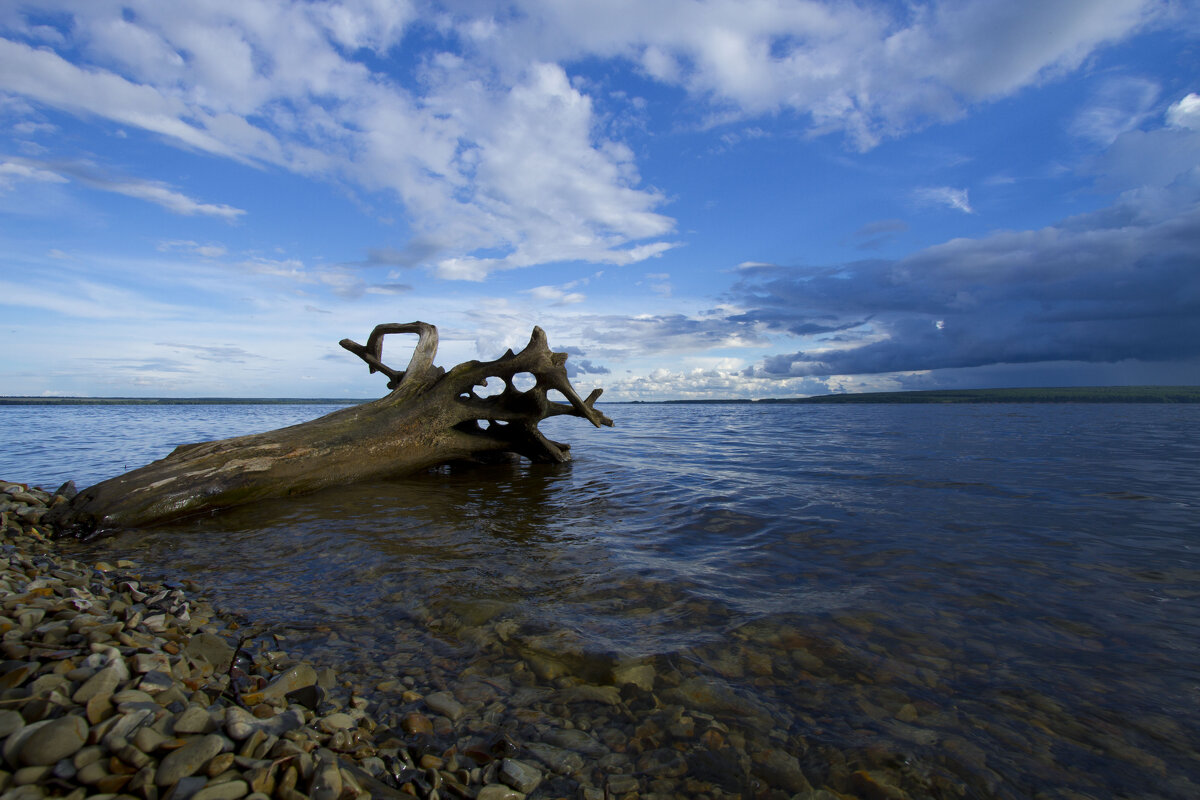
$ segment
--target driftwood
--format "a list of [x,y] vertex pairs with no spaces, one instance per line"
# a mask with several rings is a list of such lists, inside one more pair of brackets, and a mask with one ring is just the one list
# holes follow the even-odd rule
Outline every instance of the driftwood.
[[[613,423],[593,405],[603,390],[597,388],[584,400],[571,387],[565,367],[567,354],[550,352],[545,333],[536,326],[527,346],[517,355],[510,350],[493,362],[464,362],[448,372],[433,364],[438,342],[436,327],[422,322],[377,325],[364,346],[345,339],[339,344],[388,377],[389,394],[372,402],[342,409],[317,419],[270,432],[178,447],[165,458],[82,490],[73,500],[54,509],[49,520],[60,532],[89,535],[112,529],[151,526],[188,516],[265,499],[308,493],[328,487],[396,477],[453,461],[496,458],[515,453],[537,463],[569,461],[569,444],[548,440],[536,427],[541,420],[557,414],[583,417],[597,426]],[[418,334],[419,340],[406,371],[396,371],[382,362],[382,341],[387,334]],[[501,393],[483,398],[473,391],[490,378],[499,378],[506,385]],[[533,387],[521,392],[512,379],[527,372],[537,381]],[[551,389],[560,392],[569,403],[551,402],[546,396]]]

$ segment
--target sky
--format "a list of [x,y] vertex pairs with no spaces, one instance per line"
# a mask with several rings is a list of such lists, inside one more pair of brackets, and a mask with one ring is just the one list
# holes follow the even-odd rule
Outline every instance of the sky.
[[[346,337],[363,343],[376,323],[425,321],[440,329],[439,365],[496,358],[542,326],[582,394],[600,385],[607,400],[787,397],[842,392],[1021,386],[1200,384],[1200,12],[1193,3],[1158,0],[955,0],[948,2],[781,0],[331,0],[199,0],[183,4],[148,0],[0,0],[0,395],[215,397],[376,397],[386,381],[337,344]],[[416,337],[388,337],[383,361],[403,370]]]

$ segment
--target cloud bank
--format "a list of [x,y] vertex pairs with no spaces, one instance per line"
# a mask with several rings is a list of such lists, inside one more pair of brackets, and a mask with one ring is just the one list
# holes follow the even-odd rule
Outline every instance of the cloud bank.
[[[43,107],[151,133],[181,147],[261,167],[280,168],[396,199],[413,234],[405,259],[450,279],[481,280],[498,270],[568,261],[623,265],[655,257],[677,245],[665,193],[642,183],[634,153],[616,136],[623,112],[602,99],[603,89],[570,70],[592,58],[613,59],[648,80],[685,92],[696,100],[694,125],[711,125],[768,114],[794,115],[796,126],[812,135],[837,132],[858,150],[935,122],[957,118],[972,104],[999,99],[1079,66],[1094,51],[1166,16],[1171,6],[1159,0],[966,2],[894,5],[728,0],[665,0],[661,2],[517,0],[500,8],[458,0],[422,2],[247,0],[179,4],[142,0],[17,0],[0,11],[0,90]],[[106,187],[183,213],[235,218],[242,212],[228,203],[198,203],[149,178]],[[414,35],[423,47],[404,71],[384,67],[381,58],[401,56]],[[969,213],[966,195],[945,187],[936,199]]]

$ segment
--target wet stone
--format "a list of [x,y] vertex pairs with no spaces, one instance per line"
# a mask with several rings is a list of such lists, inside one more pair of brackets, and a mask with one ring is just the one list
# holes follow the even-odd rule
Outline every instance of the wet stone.
[[499,776],[503,783],[520,792],[527,794],[535,789],[542,780],[542,773],[537,768],[518,760],[509,758],[504,760],[501,766]]
[[482,788],[476,796],[476,800],[524,800],[526,795],[509,787],[498,784],[490,784]]
[[201,633],[191,637],[184,649],[184,653],[193,658],[203,659],[216,670],[227,670],[234,654],[234,648],[223,638],[215,634]]
[[246,698],[246,703],[251,703],[282,698],[291,692],[310,686],[316,685],[318,681],[317,673],[311,665],[300,663],[291,667],[277,676],[265,687],[258,693],[255,699]]
[[422,714],[416,712],[412,712],[404,716],[401,722],[401,727],[406,733],[413,734],[430,734],[433,730],[433,723],[429,718]]
[[427,706],[434,712],[448,718],[452,721],[458,721],[465,713],[465,707],[447,692],[438,692],[426,696],[425,701]]

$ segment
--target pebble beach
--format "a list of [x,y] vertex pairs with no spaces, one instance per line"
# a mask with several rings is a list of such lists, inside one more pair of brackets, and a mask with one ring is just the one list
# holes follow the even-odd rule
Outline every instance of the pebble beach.
[[[55,541],[40,522],[47,509],[71,496],[72,485],[50,492],[23,484],[0,482],[0,628],[4,659],[0,666],[0,800],[52,797],[187,800],[386,798],[517,800],[524,798],[636,799],[761,797],[823,800],[851,796],[809,786],[798,760],[781,749],[758,749],[751,759],[744,738],[705,712],[664,701],[653,694],[655,675],[646,667],[632,667],[604,686],[561,675],[542,686],[510,676],[475,676],[474,690],[445,691],[399,674],[378,687],[393,698],[383,709],[377,692],[340,677],[335,666],[292,659],[272,634],[254,630],[208,603],[196,583],[143,580],[134,561],[84,563],[69,556],[71,542]],[[878,797],[903,795],[865,772],[852,777]],[[552,709],[574,714],[579,723],[542,724]]]

